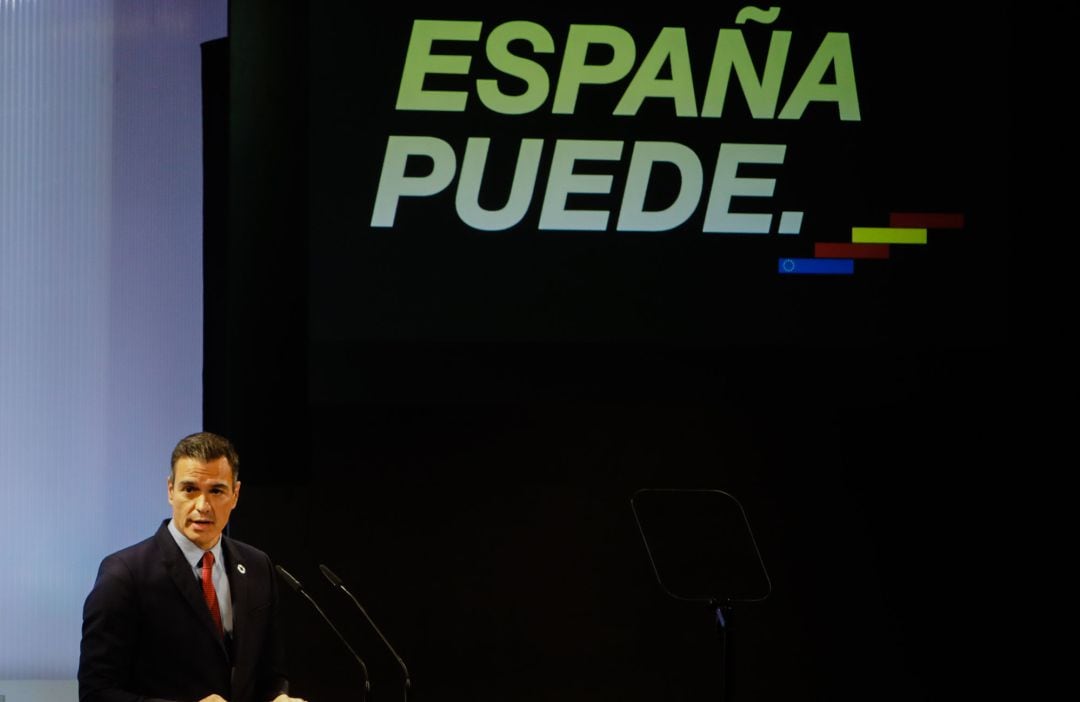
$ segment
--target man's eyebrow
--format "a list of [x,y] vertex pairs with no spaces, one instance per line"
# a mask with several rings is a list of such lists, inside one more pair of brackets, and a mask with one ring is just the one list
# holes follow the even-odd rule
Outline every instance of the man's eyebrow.
[[[188,487],[193,487],[198,488],[199,484],[196,480],[185,479],[177,482],[176,486],[181,488]],[[227,481],[221,481],[210,484],[208,489],[225,488],[230,490],[232,486]]]

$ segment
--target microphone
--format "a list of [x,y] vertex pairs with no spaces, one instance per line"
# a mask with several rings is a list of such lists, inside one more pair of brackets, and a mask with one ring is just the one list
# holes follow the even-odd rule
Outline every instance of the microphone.
[[356,598],[345,586],[342,580],[325,565],[321,564],[318,567],[333,587],[339,589],[349,597],[360,611],[398,663],[404,674],[404,681],[405,699],[408,699],[408,691],[411,687],[411,682],[408,670],[403,660],[397,653]]
[[284,581],[295,591],[307,599],[327,624],[334,632],[359,664],[362,670],[364,679],[364,693],[370,692],[370,681],[367,666],[319,606],[303,588],[298,580],[280,565],[275,565],[275,568]]

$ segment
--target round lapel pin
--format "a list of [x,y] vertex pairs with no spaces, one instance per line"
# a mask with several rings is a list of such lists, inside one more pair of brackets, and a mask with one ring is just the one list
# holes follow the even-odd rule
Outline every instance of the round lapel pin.
[[237,564],[237,569],[240,574],[246,574],[246,567],[242,564]]

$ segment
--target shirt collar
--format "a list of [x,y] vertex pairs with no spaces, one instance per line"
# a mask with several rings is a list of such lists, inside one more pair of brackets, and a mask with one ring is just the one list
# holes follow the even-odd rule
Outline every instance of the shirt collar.
[[[175,524],[174,520],[170,519],[168,525],[168,529],[174,540],[183,553],[186,559],[193,568],[199,567],[199,563],[203,556],[204,552],[203,550],[179,531]],[[210,550],[214,555],[215,563],[221,563],[222,549],[222,538],[219,538],[214,547]]]

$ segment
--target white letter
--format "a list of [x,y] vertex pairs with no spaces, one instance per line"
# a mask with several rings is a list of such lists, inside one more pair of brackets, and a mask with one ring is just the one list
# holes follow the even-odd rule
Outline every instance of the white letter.
[[464,223],[476,229],[487,231],[505,230],[519,223],[526,213],[534,190],[543,144],[542,139],[523,139],[520,149],[507,204],[500,210],[486,210],[479,206],[479,193],[490,142],[490,138],[470,138],[467,143],[457,190],[455,202],[458,214]]
[[[436,194],[446,188],[452,180],[456,171],[456,157],[450,145],[445,141],[432,137],[402,136],[390,136],[382,169],[371,223],[372,227],[393,227],[398,200],[402,196],[424,197]],[[415,177],[405,177],[406,164],[410,156],[423,156],[431,159],[434,164],[430,175]]]
[[[687,220],[694,211],[701,196],[703,185],[703,173],[701,165],[695,153],[684,145],[672,142],[637,142],[634,147],[622,204],[616,229],[620,231],[664,231],[673,229]],[[680,190],[674,202],[664,210],[644,211],[643,206],[652,170],[652,165],[656,162],[672,163],[678,168],[681,179]]]
[[737,178],[736,173],[740,163],[782,164],[787,145],[765,144],[725,144],[720,147],[703,228],[703,232],[722,233],[768,234],[771,226],[772,214],[760,214],[730,213],[731,196],[772,197],[776,181],[771,178]]
[[567,195],[573,193],[605,194],[610,192],[613,179],[612,175],[574,175],[573,170],[575,160],[618,160],[621,156],[623,141],[576,140],[558,140],[556,143],[538,229],[561,230],[605,230],[610,212],[602,210],[565,210]]

